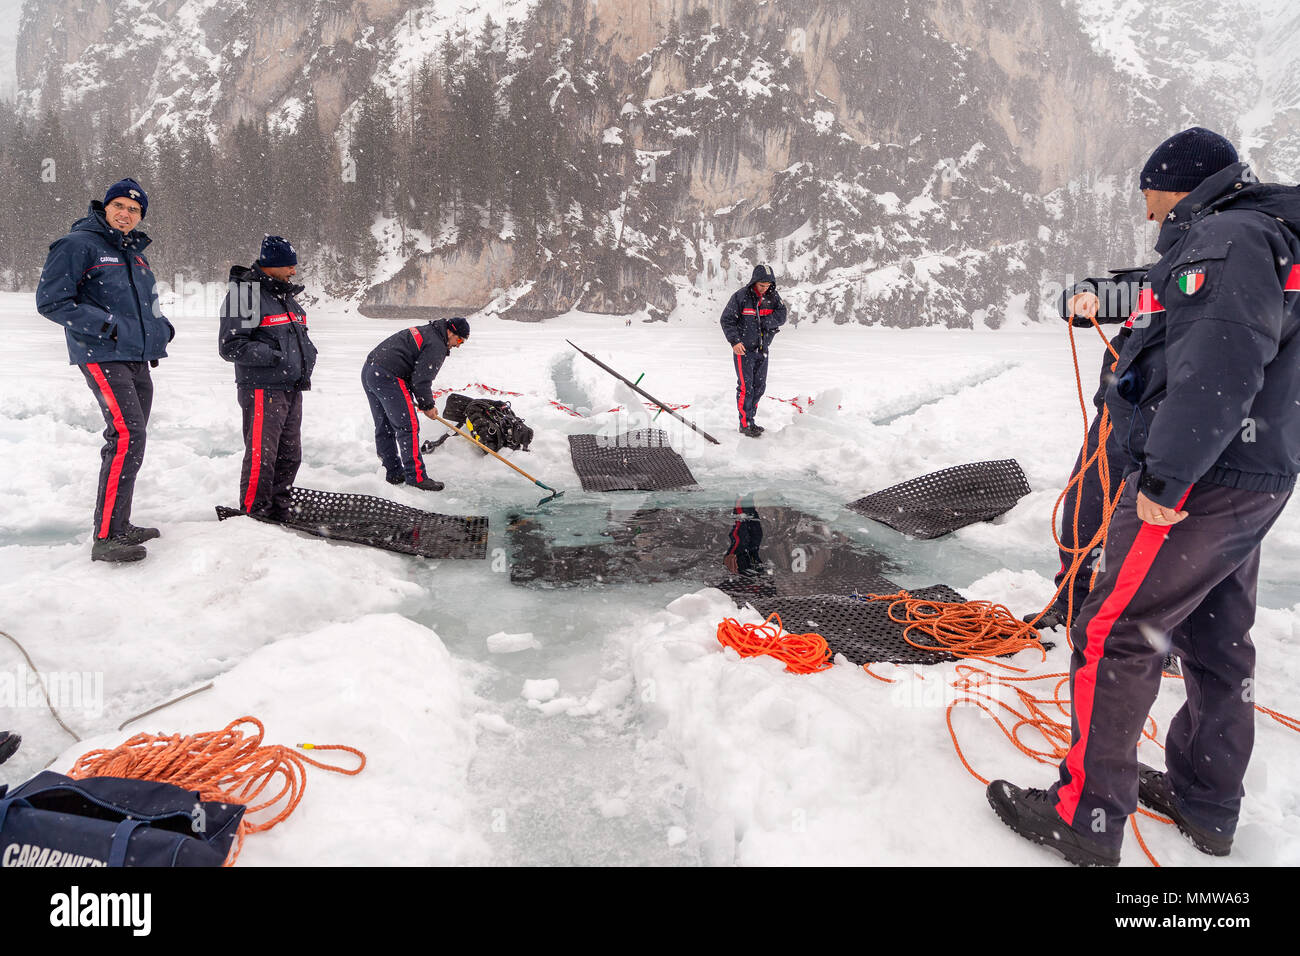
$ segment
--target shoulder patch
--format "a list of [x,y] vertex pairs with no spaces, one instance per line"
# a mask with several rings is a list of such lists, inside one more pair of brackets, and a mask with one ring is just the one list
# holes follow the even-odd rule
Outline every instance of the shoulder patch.
[[1182,269],[1175,278],[1179,289],[1183,294],[1190,296],[1195,295],[1206,287],[1206,268],[1202,264]]

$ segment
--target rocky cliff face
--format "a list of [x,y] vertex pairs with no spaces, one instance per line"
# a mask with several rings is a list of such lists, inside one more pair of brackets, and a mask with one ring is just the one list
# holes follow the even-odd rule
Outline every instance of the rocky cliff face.
[[[20,101],[32,112],[57,102],[83,131],[130,116],[140,135],[202,123],[217,139],[241,119],[265,117],[292,127],[310,98],[322,132],[346,146],[355,136],[359,99],[376,87],[417,127],[415,79],[434,69],[449,90],[479,69],[493,111],[528,110],[527,126],[559,131],[545,198],[528,196],[533,171],[514,143],[482,139],[505,176],[490,197],[460,189],[432,239],[364,293],[367,312],[423,307],[533,319],[576,308],[616,314],[672,312],[685,289],[739,284],[757,259],[775,264],[794,312],[803,318],[896,324],[996,322],[1038,296],[1043,277],[1140,258],[1131,178],[1149,147],[1184,121],[1169,119],[1169,103],[1191,87],[1158,80],[1175,65],[1150,58],[1129,64],[1100,23],[1130,15],[1116,0],[900,0],[870,5],[853,0],[808,0],[799,4],[734,0],[499,0],[493,3],[303,0],[225,4],[202,0],[29,0],[22,24],[19,60]],[[1254,40],[1267,63],[1267,101],[1249,121],[1262,153],[1288,157],[1268,144],[1300,123],[1300,93],[1285,45],[1274,32]],[[480,39],[486,15],[504,12],[512,21]],[[402,199],[414,208],[426,198],[414,188]],[[1156,19],[1165,34],[1177,30],[1176,19]],[[525,236],[515,226],[523,221],[542,224]],[[1233,0],[1279,7],[1284,0]]]
[[21,103],[34,110],[60,105],[68,110],[74,126],[85,132],[109,122],[128,122],[145,137],[161,129],[180,129],[197,122],[217,133],[244,119],[272,116],[291,123],[309,93],[315,96],[323,129],[332,130],[382,59],[380,39],[389,35],[411,4],[402,0],[362,0],[344,3],[315,0],[75,0],[27,0],[19,33],[17,63]]

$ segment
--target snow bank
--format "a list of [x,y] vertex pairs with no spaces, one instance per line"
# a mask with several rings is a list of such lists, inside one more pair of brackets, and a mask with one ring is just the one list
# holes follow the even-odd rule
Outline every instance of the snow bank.
[[[245,713],[259,718],[266,728],[265,744],[347,744],[367,754],[366,770],[353,777],[309,767],[304,795],[294,814],[271,830],[248,837],[237,865],[260,865],[463,865],[482,861],[487,849],[472,820],[466,775],[475,750],[475,729],[465,714],[455,664],[436,633],[396,614],[377,614],[335,624],[259,649],[213,681],[214,688],[136,722],[123,731],[94,737],[64,751],[52,768],[66,770],[82,752],[116,746],[136,733],[190,734],[220,729]],[[322,762],[353,768],[357,758],[344,752],[313,750],[301,752]]]

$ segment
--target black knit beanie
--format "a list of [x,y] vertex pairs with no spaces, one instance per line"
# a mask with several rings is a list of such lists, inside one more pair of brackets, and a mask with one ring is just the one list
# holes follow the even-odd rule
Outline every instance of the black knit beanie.
[[1168,192],[1190,192],[1208,177],[1239,161],[1237,152],[1231,143],[1221,135],[1200,127],[1193,127],[1176,134],[1159,145],[1147,161],[1140,175],[1140,188]]

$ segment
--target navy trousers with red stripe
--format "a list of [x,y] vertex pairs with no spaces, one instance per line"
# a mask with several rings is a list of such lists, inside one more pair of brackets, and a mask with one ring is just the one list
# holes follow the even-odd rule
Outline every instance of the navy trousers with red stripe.
[[1172,527],[1146,525],[1136,517],[1136,481],[1129,478],[1111,522],[1099,576],[1072,629],[1071,694],[1073,709],[1071,748],[1061,766],[1056,792],[1058,814],[1077,831],[1118,850],[1127,817],[1137,808],[1137,743],[1159,688],[1166,640],[1182,662],[1187,698],[1166,732],[1165,761],[1171,789],[1189,821],[1228,836],[1234,833],[1254,736],[1253,680],[1255,653],[1248,633],[1253,624],[1261,542],[1287,501],[1289,493],[1268,494],[1203,483],[1194,487],[1181,507],[1189,516]]
[[753,424],[758,402],[765,390],[767,377],[768,354],[755,349],[746,351],[744,355],[732,354],[737,375],[737,404],[741,428]]
[[99,404],[107,426],[104,432],[105,443],[101,451],[102,460],[94,519],[95,538],[115,537],[126,532],[131,514],[135,480],[144,457],[147,424],[152,404],[153,391],[149,363],[141,361],[92,363],[79,366]]
[[242,413],[245,454],[241,471],[240,492],[241,511],[252,515],[281,519],[288,516],[291,503],[291,489],[301,463],[302,451],[301,439],[302,393],[299,389],[270,389],[241,386],[237,390]]
[[401,475],[407,484],[416,484],[428,476],[419,449],[419,415],[407,383],[389,371],[367,362],[362,368],[362,379],[374,421],[376,450],[389,477]]

